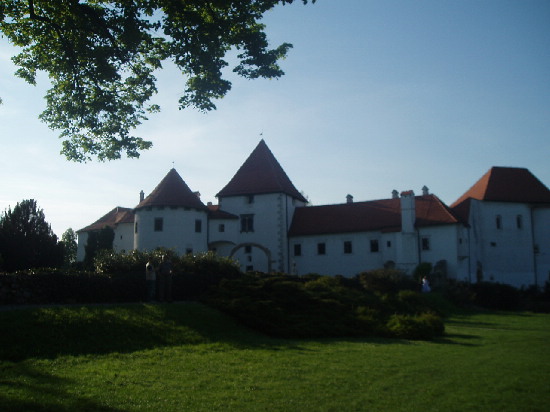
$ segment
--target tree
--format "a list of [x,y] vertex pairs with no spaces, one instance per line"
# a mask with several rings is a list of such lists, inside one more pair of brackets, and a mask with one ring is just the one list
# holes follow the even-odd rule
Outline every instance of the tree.
[[68,266],[75,262],[77,254],[77,239],[76,234],[72,228],[68,228],[63,234],[61,239],[61,243],[63,247],[64,253],[64,265]]
[[101,230],[88,232],[87,242],[85,246],[85,250],[84,265],[89,268],[93,267],[94,259],[98,252],[102,250],[113,250],[113,243],[115,234],[113,229],[108,226],[104,226]]
[[50,225],[46,222],[43,210],[38,208],[36,200],[31,199],[18,202],[13,211],[9,207],[0,218],[0,253],[2,257],[4,269],[9,272],[18,270],[41,267],[59,267],[63,260],[63,249],[58,245],[57,237],[52,231]]
[[270,50],[261,19],[264,13],[279,4],[290,4],[293,0],[82,0],[1,0],[0,5],[0,32],[23,51],[11,59],[19,68],[16,75],[35,85],[37,71],[43,71],[49,74],[52,85],[46,95],[47,107],[40,117],[50,128],[58,130],[63,141],[62,154],[72,161],[109,160],[120,158],[124,151],[128,157],[139,157],[139,152],[152,147],[152,143],[130,134],[149,114],[160,110],[156,104],[148,104],[150,98],[157,92],[154,72],[162,67],[163,62],[172,60],[187,79],[185,91],[179,101],[180,110],[190,106],[203,111],[215,109],[214,100],[222,97],[231,89],[231,83],[222,77],[222,69],[227,66],[226,55],[232,49],[238,51],[238,63],[232,70],[245,78],[278,78],[284,74],[278,63],[293,45],[286,43]]

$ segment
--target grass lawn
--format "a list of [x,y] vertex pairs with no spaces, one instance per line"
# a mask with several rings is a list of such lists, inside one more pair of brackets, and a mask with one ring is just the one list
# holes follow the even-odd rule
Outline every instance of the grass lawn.
[[229,318],[195,302],[168,305],[83,306],[25,309],[0,312],[0,411],[11,411],[350,411],[550,411],[550,315],[523,313],[484,312],[451,317],[446,323],[446,337],[434,342],[374,339],[287,340],[274,339],[259,335],[237,325]]

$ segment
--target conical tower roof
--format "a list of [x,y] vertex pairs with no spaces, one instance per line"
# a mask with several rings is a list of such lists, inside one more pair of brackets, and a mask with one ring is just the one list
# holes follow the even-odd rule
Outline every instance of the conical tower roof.
[[205,206],[196,194],[191,191],[191,190],[173,167],[152,192],[142,201],[137,205],[135,209],[139,209],[151,206],[164,206],[187,207],[203,210],[201,209],[207,210],[206,206]]
[[467,192],[450,206],[455,207],[470,198],[479,200],[507,202],[534,203],[550,203],[550,190],[526,168],[502,167],[492,167],[489,171],[478,180]]
[[268,147],[263,139],[262,139],[228,184],[217,194],[217,197],[224,197],[276,193],[284,193],[303,202],[307,202],[303,195],[296,189]]

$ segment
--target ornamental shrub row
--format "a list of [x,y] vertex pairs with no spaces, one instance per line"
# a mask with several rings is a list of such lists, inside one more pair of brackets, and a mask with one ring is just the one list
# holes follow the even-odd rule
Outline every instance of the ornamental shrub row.
[[175,300],[196,299],[210,288],[215,286],[225,277],[230,278],[239,276],[240,272],[237,264],[232,260],[209,253],[192,256],[179,257],[169,251],[140,252],[136,251],[126,254],[122,254],[104,251],[98,254],[94,261],[95,271],[88,271],[73,269],[35,269],[0,275],[0,304],[43,304],[66,303],[115,303],[144,301],[146,294],[145,265],[149,259],[158,264],[162,255],[170,256],[173,264],[173,296]]
[[306,338],[356,336],[381,336],[414,339],[432,339],[444,333],[443,321],[432,301],[419,293],[410,289],[398,289],[405,284],[413,288],[413,283],[407,283],[404,275],[392,270],[382,270],[375,273],[364,274],[352,279],[320,275],[295,276],[279,274],[247,273],[236,279],[225,279],[214,289],[202,299],[208,304],[236,318],[247,326],[271,336],[290,338]]

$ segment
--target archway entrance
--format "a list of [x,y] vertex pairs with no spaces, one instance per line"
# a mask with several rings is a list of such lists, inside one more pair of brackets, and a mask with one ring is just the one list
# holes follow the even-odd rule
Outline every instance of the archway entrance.
[[272,270],[272,265],[271,254],[270,250],[263,246],[259,244],[255,243],[243,243],[236,245],[231,251],[229,257],[232,258],[236,252],[240,249],[249,247],[252,248],[257,248],[261,250],[265,253],[267,260],[268,270],[266,271],[271,272]]

